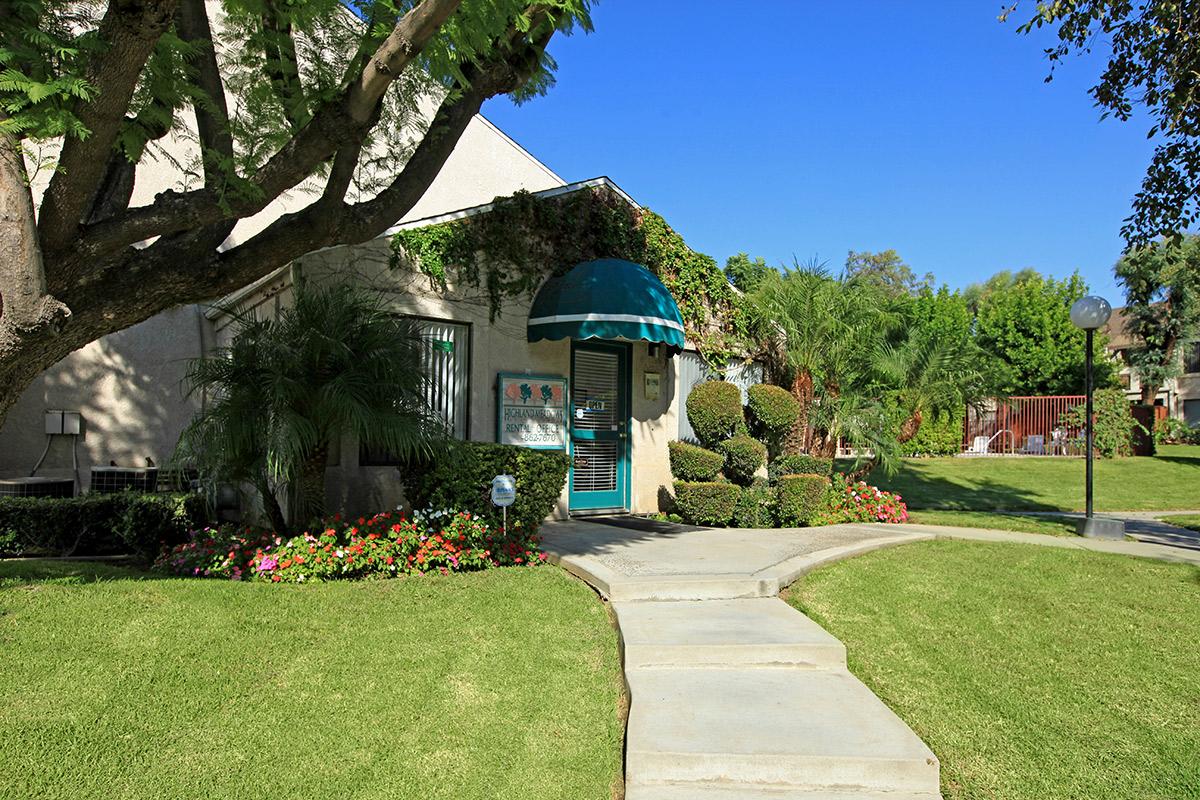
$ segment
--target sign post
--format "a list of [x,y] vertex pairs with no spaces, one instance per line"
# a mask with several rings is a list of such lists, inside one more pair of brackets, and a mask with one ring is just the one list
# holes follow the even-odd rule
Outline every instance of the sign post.
[[503,526],[507,535],[507,507],[513,504],[516,496],[515,481],[512,475],[503,474],[493,477],[491,485],[491,500],[494,505],[502,508]]

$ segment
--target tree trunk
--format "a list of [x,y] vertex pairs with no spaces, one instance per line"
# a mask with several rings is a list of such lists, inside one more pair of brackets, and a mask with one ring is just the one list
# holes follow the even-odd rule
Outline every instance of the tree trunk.
[[813,381],[811,373],[801,368],[796,374],[791,387],[791,393],[798,403],[800,411],[795,422],[783,442],[783,452],[788,455],[797,455],[804,452],[807,444],[809,414],[813,399]]
[[[71,314],[68,307],[48,293],[42,254],[37,233],[34,207],[19,143],[0,128],[0,423],[26,386],[44,369],[58,360],[49,360],[54,338]],[[0,111],[0,123],[8,118]]]
[[902,444],[907,442],[914,438],[921,426],[923,421],[923,415],[919,408],[914,410],[910,416],[901,424],[897,438],[897,441]]
[[290,528],[283,513],[275,494],[271,489],[267,478],[263,474],[257,482],[257,488],[262,499],[264,511],[273,530],[278,534],[285,535],[290,533]]
[[293,527],[301,528],[313,520],[324,517],[326,513],[325,494],[325,474],[328,457],[328,443],[321,443],[302,464],[296,493],[296,504],[291,515]]

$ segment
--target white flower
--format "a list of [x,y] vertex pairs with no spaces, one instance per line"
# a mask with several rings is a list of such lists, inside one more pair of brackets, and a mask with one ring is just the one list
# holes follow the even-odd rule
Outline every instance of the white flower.
[[335,551],[335,553],[336,557],[341,558],[344,554],[342,550],[339,549]]

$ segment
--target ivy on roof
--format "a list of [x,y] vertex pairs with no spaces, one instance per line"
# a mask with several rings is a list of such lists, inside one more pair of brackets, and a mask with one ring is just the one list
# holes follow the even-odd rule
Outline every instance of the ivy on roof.
[[645,265],[665,284],[679,306],[689,340],[696,342],[707,361],[722,365],[733,353],[743,351],[748,318],[741,295],[732,287],[713,258],[693,251],[659,214],[635,207],[602,185],[545,199],[523,191],[495,200],[491,211],[464,218],[396,232],[390,243],[392,268],[417,268],[444,290],[450,285],[480,289],[487,295],[491,320],[500,315],[505,299],[532,295],[547,276],[563,274],[579,263],[600,258],[620,258]]

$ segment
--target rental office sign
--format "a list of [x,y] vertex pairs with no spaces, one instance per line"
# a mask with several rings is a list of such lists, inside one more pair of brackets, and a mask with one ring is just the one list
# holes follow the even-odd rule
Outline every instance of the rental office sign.
[[497,442],[540,449],[565,449],[567,445],[567,379],[563,377],[498,373],[497,378],[497,407],[498,411]]

